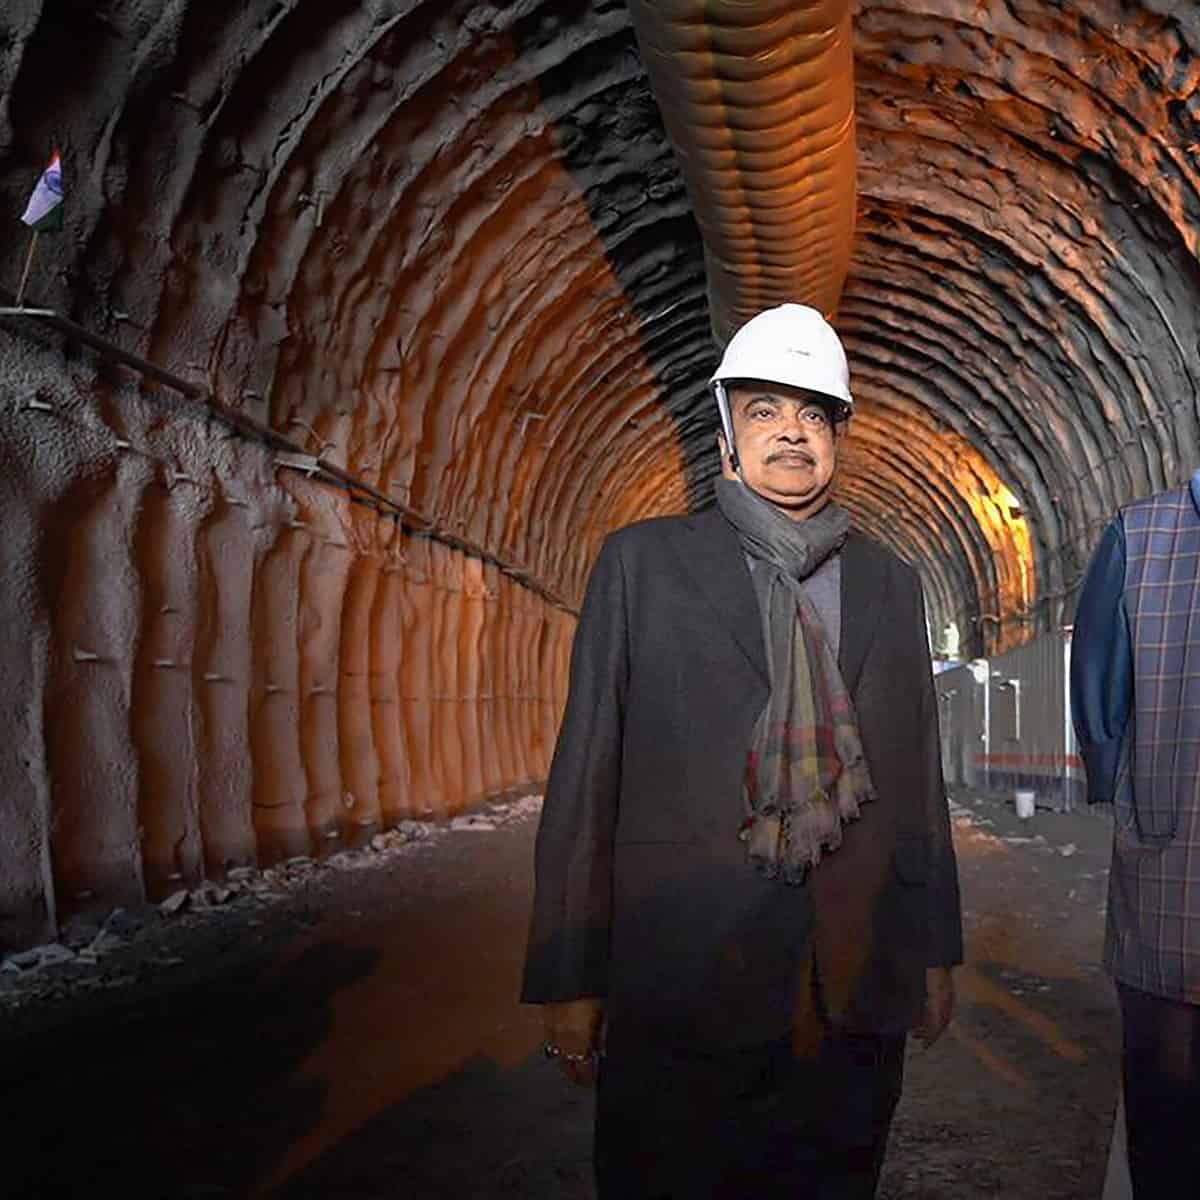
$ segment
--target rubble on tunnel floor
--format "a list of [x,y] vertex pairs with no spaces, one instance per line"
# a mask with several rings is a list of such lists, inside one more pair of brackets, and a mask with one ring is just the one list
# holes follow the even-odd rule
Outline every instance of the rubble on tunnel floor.
[[434,851],[445,838],[454,834],[496,832],[511,823],[529,820],[540,812],[542,796],[528,791],[443,821],[405,821],[372,837],[364,847],[338,852],[321,859],[301,855],[265,869],[234,869],[222,884],[204,883],[195,889],[178,891],[159,904],[80,915],[65,924],[58,940],[0,958],[0,1012],[11,1017],[30,1006],[76,1002],[95,991],[119,991],[186,967],[192,958],[203,960],[216,942],[225,941],[234,931],[260,938],[254,931],[280,925],[284,928],[307,925],[314,895],[334,875],[397,868],[411,854]]

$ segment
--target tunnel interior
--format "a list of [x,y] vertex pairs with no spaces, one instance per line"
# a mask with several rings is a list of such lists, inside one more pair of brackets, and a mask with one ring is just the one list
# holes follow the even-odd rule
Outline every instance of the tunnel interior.
[[[313,472],[190,399],[33,320],[1,318],[0,496],[6,540],[0,645],[7,738],[0,752],[0,946],[31,944],[80,907],[154,899],[234,869],[355,844],[409,816],[444,816],[545,778],[565,689],[574,619],[589,566],[607,532],[633,521],[705,504],[718,466],[706,381],[716,361],[704,239],[624,0],[281,2],[17,0],[0,20],[0,197],[17,214],[52,147],[61,149],[67,186],[66,230],[41,239],[30,298],[177,375],[221,406],[336,466],[355,486]],[[1062,629],[1099,529],[1121,503],[1185,479],[1197,460],[1200,13],[1175,5],[937,2],[899,5],[864,0],[853,9],[856,229],[835,319],[850,358],[857,407],[838,490],[858,526],[911,561],[924,581],[935,653],[952,637],[966,657],[1002,652]],[[28,247],[14,219],[0,250],[0,280],[11,295]]]

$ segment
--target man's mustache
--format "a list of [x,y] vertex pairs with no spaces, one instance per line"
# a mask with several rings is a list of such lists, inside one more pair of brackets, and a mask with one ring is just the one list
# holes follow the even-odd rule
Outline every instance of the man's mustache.
[[765,462],[769,464],[784,458],[798,458],[810,465],[816,466],[816,459],[811,453],[799,448],[792,448],[773,452],[766,457]]

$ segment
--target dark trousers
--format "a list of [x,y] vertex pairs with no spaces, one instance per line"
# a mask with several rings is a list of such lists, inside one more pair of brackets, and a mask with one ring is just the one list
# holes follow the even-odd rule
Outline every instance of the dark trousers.
[[1123,1079],[1129,1164],[1134,1196],[1139,1200],[1162,1200],[1200,1195],[1200,1006],[1171,1000],[1118,984],[1123,1030]]
[[709,1054],[674,1052],[610,1043],[598,1084],[595,1150],[599,1200],[768,1200],[869,1200],[874,1196],[892,1116],[901,1091],[905,1037],[826,1036],[812,1055],[797,1056],[789,1040]]

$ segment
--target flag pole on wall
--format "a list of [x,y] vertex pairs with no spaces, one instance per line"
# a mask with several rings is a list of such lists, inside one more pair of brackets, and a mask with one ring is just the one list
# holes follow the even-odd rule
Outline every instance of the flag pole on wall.
[[23,223],[33,230],[31,240],[16,298],[16,308],[24,308],[24,296],[35,257],[40,234],[59,231],[63,228],[64,210],[64,193],[60,153],[56,150],[34,189],[22,219]]
[[24,307],[24,297],[29,276],[35,256],[39,236],[39,232],[35,229],[32,236],[21,280],[16,297],[16,306],[19,310]]

